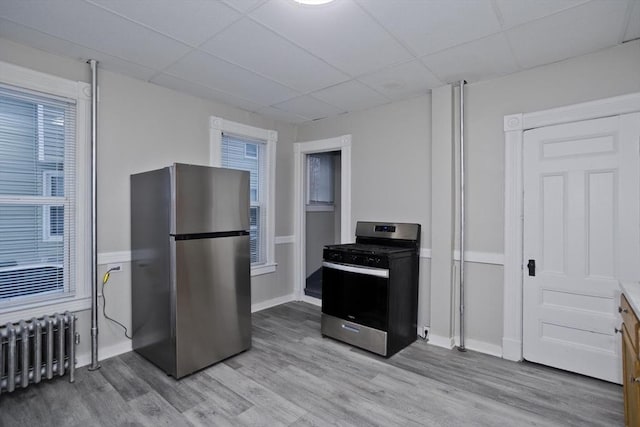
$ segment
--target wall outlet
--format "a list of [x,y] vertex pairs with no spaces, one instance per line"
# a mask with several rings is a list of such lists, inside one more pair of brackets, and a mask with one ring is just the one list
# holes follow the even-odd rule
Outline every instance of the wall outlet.
[[123,264],[121,263],[113,263],[107,265],[107,271],[112,270],[111,273],[124,271],[123,270]]

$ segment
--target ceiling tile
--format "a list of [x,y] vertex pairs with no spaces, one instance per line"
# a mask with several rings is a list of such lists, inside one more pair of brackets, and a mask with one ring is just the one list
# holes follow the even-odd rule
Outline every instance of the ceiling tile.
[[518,62],[523,67],[528,68],[557,61],[591,52],[617,44],[624,24],[627,5],[627,1],[612,1],[604,0],[590,2],[585,4],[521,26],[510,29],[505,32]]
[[391,1],[369,0],[359,0],[360,4],[373,15],[380,23],[411,48],[416,55],[421,56],[436,52],[462,43],[497,32],[501,30],[500,24],[489,0],[436,0],[407,2],[403,3]]
[[239,67],[200,51],[194,51],[187,55],[179,61],[167,68],[166,73],[182,79],[203,85],[221,91],[234,94],[244,99],[263,105],[270,105],[299,95],[299,93],[291,89]]
[[257,111],[258,114],[277,120],[289,123],[302,123],[309,120],[309,119],[290,113],[278,109],[273,107],[266,107]]
[[336,115],[345,111],[343,110],[307,95],[305,95],[274,105],[278,109],[304,117],[312,120]]
[[295,89],[305,92],[332,85],[347,80],[348,76],[329,65],[255,22],[246,18],[236,23],[201,46],[202,49]]
[[266,0],[221,0],[225,3],[231,7],[243,13],[247,12]]
[[624,37],[624,41],[634,40],[635,39],[640,38],[640,0],[632,1],[633,5],[633,8],[629,17],[628,24]]
[[517,71],[518,67],[504,35],[500,33],[448,49],[423,58],[423,62],[441,81],[450,83],[464,79],[471,83],[486,79],[490,79]]
[[160,74],[152,79],[151,82],[162,86],[193,95],[197,97],[204,98],[229,105],[249,111],[255,112],[265,106],[239,98],[231,94],[213,89],[194,83],[185,81],[181,79],[165,74]]
[[34,1],[15,1],[3,2],[0,12],[0,16],[12,21],[77,44],[154,69],[162,68],[188,52],[189,48],[182,44],[85,2],[77,0],[67,0],[63,3],[65,7],[60,7],[61,3],[54,1],[32,0]]
[[417,60],[397,66],[392,67],[376,73],[359,78],[360,81],[371,87],[393,100],[398,100],[428,92],[429,90],[443,85],[443,83],[429,71]]
[[0,36],[47,52],[68,57],[79,60],[85,61],[89,59],[96,59],[99,63],[99,67],[111,71],[146,81],[158,72],[157,71],[88,48],[54,37],[44,34],[38,31],[0,18]]
[[192,45],[199,45],[231,23],[239,17],[240,13],[219,2],[203,1],[191,1],[187,3],[171,0],[87,0],[128,18],[146,25],[162,33]]
[[345,111],[355,111],[373,107],[379,105],[389,102],[388,99],[365,85],[355,80],[351,80],[334,86],[323,89],[313,93],[313,97],[321,100],[335,106],[339,107]]
[[538,19],[586,2],[587,0],[538,0],[534,1],[528,0],[494,0],[497,6],[503,19],[504,28],[508,28]]
[[377,70],[388,65],[408,60],[412,56],[367,14],[351,0],[338,0],[325,5],[312,7],[298,4],[290,0],[273,0],[251,12],[250,16],[335,66],[353,76]]

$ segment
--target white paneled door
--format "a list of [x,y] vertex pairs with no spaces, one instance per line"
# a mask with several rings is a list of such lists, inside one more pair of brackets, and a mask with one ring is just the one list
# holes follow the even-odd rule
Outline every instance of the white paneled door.
[[640,183],[639,179],[640,113],[630,114],[546,127],[525,132],[523,156],[524,172],[523,323],[523,353],[526,360],[618,383],[621,379],[620,337],[614,330],[620,327],[618,312],[618,279],[639,280],[640,250]]

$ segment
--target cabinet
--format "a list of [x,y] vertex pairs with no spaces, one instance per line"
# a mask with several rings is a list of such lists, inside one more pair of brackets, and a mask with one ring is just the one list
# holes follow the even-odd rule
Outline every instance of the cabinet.
[[640,426],[640,354],[638,344],[639,321],[637,316],[634,312],[624,295],[621,295],[621,302],[619,310],[623,319],[622,330],[623,381],[625,425],[629,427],[636,427]]

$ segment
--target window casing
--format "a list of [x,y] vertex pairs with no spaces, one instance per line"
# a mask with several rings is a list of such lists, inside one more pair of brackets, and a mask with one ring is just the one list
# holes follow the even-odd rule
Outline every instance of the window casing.
[[210,129],[210,163],[214,166],[246,170],[250,171],[250,239],[252,276],[274,272],[276,265],[274,261],[274,202],[275,170],[275,146],[277,139],[277,132],[253,127],[211,116]]
[[89,85],[37,72],[0,61],[0,323],[68,310],[75,311],[90,308],[89,235],[85,232],[89,217],[88,188],[86,184],[89,160],[86,139],[89,132]]

